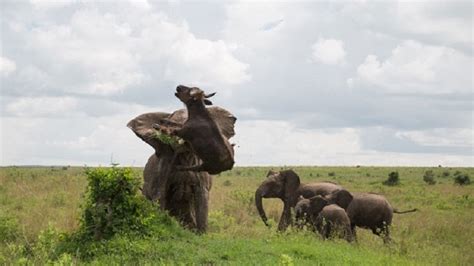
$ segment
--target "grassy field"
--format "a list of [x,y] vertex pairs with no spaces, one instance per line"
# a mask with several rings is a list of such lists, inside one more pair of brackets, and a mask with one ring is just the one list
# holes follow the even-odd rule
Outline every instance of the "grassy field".
[[[276,233],[276,226],[282,207],[281,200],[264,199],[264,207],[273,225],[271,230],[264,226],[256,212],[253,197],[256,188],[265,177],[268,167],[239,167],[215,177],[210,198],[209,233],[202,236],[195,235],[172,224],[162,234],[141,238],[120,235],[110,240],[98,243],[96,255],[92,259],[84,261],[74,254],[66,253],[56,257],[48,256],[48,250],[66,234],[77,230],[83,193],[87,184],[83,167],[0,167],[0,264],[42,264],[55,261],[59,264],[83,263],[102,264],[191,264],[316,265],[378,265],[382,264],[399,265],[474,265],[474,222],[474,185],[462,186],[454,185],[453,176],[457,170],[474,177],[474,168],[454,168],[436,167],[432,168],[392,167],[293,167],[304,182],[317,181],[334,181],[353,192],[376,192],[385,195],[394,207],[401,209],[418,208],[419,212],[402,215],[394,215],[392,231],[393,243],[384,246],[381,239],[362,229],[358,230],[358,243],[350,244],[337,240],[325,241],[308,231]],[[382,184],[391,171],[398,171],[400,178],[399,186],[386,186]],[[433,170],[437,184],[428,186],[422,179],[426,170]],[[137,178],[142,178],[141,168],[134,168]]]

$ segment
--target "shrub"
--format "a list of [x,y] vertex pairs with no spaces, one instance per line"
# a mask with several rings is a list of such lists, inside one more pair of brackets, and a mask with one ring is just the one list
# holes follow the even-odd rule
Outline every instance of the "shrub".
[[0,212],[0,243],[3,242],[7,243],[8,242],[13,241],[16,239],[20,232],[17,220],[3,212]]
[[449,177],[450,175],[450,174],[449,170],[445,170],[444,172],[443,170],[442,176],[445,177]]
[[471,183],[470,178],[468,174],[464,174],[458,171],[457,171],[454,176],[454,180],[455,184],[464,185],[469,185]]
[[229,180],[225,180],[223,183],[223,186],[231,186],[232,184],[233,183]]
[[389,172],[388,179],[382,183],[385,185],[392,186],[398,185],[399,183],[399,173],[397,172],[391,172],[390,174]]
[[434,179],[435,176],[432,170],[427,170],[424,175],[423,178],[423,179],[427,184],[431,185],[436,184],[436,181]]
[[335,172],[330,172],[329,171],[328,176],[332,177],[335,176]]
[[96,240],[111,238],[116,232],[124,231],[143,232],[147,224],[153,217],[153,212],[150,211],[150,207],[144,199],[139,197],[137,193],[139,186],[139,180],[132,176],[132,169],[113,167],[111,168],[103,168],[87,169],[86,172],[88,183],[85,196],[85,202],[83,206],[83,214],[81,220],[81,233],[87,238],[91,237]]

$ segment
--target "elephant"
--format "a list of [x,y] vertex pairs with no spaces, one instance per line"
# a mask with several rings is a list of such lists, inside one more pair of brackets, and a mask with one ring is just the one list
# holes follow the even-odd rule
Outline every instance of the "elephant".
[[[334,235],[337,235],[345,239],[350,243],[353,239],[350,220],[345,210],[338,205],[333,203],[331,204],[322,196],[318,195],[309,199],[299,198],[301,199],[297,204],[295,208],[296,213],[306,211],[309,220],[313,230],[319,232],[324,238],[328,238]],[[348,205],[352,199],[352,195],[345,190],[340,190],[347,192],[345,195],[340,195],[339,200],[340,198],[339,204],[344,205]]]
[[[167,120],[178,123],[184,123],[187,119],[187,109],[180,109],[170,114],[162,112],[145,113],[131,120],[127,125],[136,135],[152,147],[155,151],[149,158],[143,171],[144,183],[142,193],[147,199],[158,202],[162,210],[166,210],[170,215],[174,217],[184,226],[199,233],[204,233],[207,229],[209,192],[212,186],[212,177],[208,172],[178,171],[175,166],[180,165],[190,166],[202,163],[199,158],[186,143],[178,147],[163,142],[155,136],[156,132],[153,127],[158,121]],[[208,111],[216,122],[223,135],[228,139],[235,135],[234,126],[236,119],[231,113],[221,107],[209,107]]]
[[[393,208],[384,196],[373,193],[350,193],[345,190],[340,190],[325,196],[325,198],[329,204],[336,204],[345,209],[351,223],[352,234],[356,237],[356,226],[359,227],[369,229],[375,234],[382,237],[385,243],[390,242],[390,235],[389,228],[392,222],[393,213],[402,214],[417,211],[417,208],[405,211],[399,211]],[[352,200],[348,204],[347,199],[348,192],[352,196]]]
[[268,226],[267,218],[262,203],[262,198],[278,198],[282,200],[284,204],[282,213],[279,221],[278,230],[283,231],[292,223],[291,210],[296,205],[299,195],[308,198],[318,195],[328,195],[334,191],[342,189],[342,187],[336,184],[328,182],[318,182],[305,184],[301,184],[299,176],[292,170],[276,171],[270,170],[267,175],[267,179],[262,182],[255,192],[255,204],[262,221]]

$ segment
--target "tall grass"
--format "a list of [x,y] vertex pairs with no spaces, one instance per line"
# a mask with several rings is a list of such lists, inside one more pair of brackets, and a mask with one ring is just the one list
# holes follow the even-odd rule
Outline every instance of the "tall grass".
[[[338,241],[325,241],[310,232],[288,232],[281,234],[275,233],[282,206],[281,200],[264,199],[264,207],[273,225],[271,229],[264,226],[257,214],[254,206],[253,197],[256,188],[264,179],[269,167],[238,167],[215,177],[210,197],[209,233],[203,236],[185,234],[185,238],[167,239],[150,238],[131,239],[121,235],[113,238],[94,259],[97,263],[112,262],[134,264],[138,261],[146,262],[210,264],[219,263],[283,265],[312,265],[320,263],[326,265],[357,264],[410,264],[473,265],[472,238],[474,234],[474,185],[460,186],[454,184],[454,173],[458,171],[473,176],[474,168],[384,167],[293,167],[304,182],[321,181],[337,182],[351,191],[382,193],[397,209],[419,208],[419,212],[402,215],[394,215],[392,230],[393,244],[383,245],[382,240],[367,230],[358,229],[358,244],[349,244]],[[15,241],[0,242],[0,262],[13,262],[32,247],[39,241],[38,235],[47,235],[45,230],[53,228],[59,232],[72,232],[77,230],[80,213],[79,205],[83,202],[82,196],[87,185],[83,167],[53,167],[29,168],[9,167],[0,169],[0,231],[13,232]],[[391,187],[382,185],[390,172],[399,172],[400,185]],[[422,178],[427,170],[432,170],[437,184],[428,186]],[[79,262],[74,254],[68,254],[58,260]],[[134,173],[141,179],[141,168],[135,168]],[[44,260],[37,258],[36,263],[43,264]]]

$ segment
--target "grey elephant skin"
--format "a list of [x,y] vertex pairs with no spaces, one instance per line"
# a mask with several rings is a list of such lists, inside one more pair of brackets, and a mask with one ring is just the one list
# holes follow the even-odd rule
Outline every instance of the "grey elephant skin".
[[292,170],[286,170],[282,171],[269,171],[266,178],[257,189],[255,193],[255,201],[256,207],[263,222],[268,226],[267,217],[263,208],[262,198],[278,198],[282,200],[284,204],[278,227],[278,230],[283,231],[292,223],[291,209],[294,208],[300,195],[301,196],[308,198],[318,195],[328,195],[334,191],[342,189],[342,187],[336,184],[328,182],[317,182],[305,184],[301,184],[299,176]]
[[326,196],[327,201],[331,204],[336,204],[345,209],[348,216],[351,222],[351,229],[355,238],[356,234],[356,226],[372,230],[373,233],[383,238],[384,242],[390,242],[390,226],[392,222],[393,214],[394,213],[402,214],[417,211],[417,209],[413,209],[405,211],[399,211],[393,208],[386,198],[381,195],[373,193],[351,193],[353,198],[348,205],[347,202],[341,201],[340,196],[346,192],[336,191],[336,192]]
[[[199,157],[186,146],[182,149],[176,150],[171,146],[162,142],[155,137],[155,130],[152,126],[163,119],[182,124],[187,120],[187,111],[183,109],[176,111],[171,114],[162,112],[146,113],[139,116],[131,120],[127,125],[137,136],[151,146],[155,151],[149,158],[144,169],[144,183],[142,193],[148,199],[154,201],[158,201],[161,209],[166,210],[186,227],[199,232],[205,232],[207,228],[209,192],[212,186],[212,177],[208,172],[176,171],[175,165],[185,165],[189,166],[201,163]],[[216,122],[224,136],[228,139],[235,135],[234,124],[236,119],[231,113],[224,109],[219,107],[211,107],[207,109]]]
[[[296,213],[300,213],[304,210],[310,222],[309,223],[313,230],[318,232],[325,238],[329,238],[333,236],[337,236],[345,239],[350,243],[353,239],[353,235],[350,220],[345,210],[338,205],[333,203],[331,204],[323,197],[318,195],[309,199],[300,198],[300,200],[295,207]],[[352,195],[346,191],[345,200],[346,204],[341,201],[339,203],[342,205],[347,205],[352,199]]]

